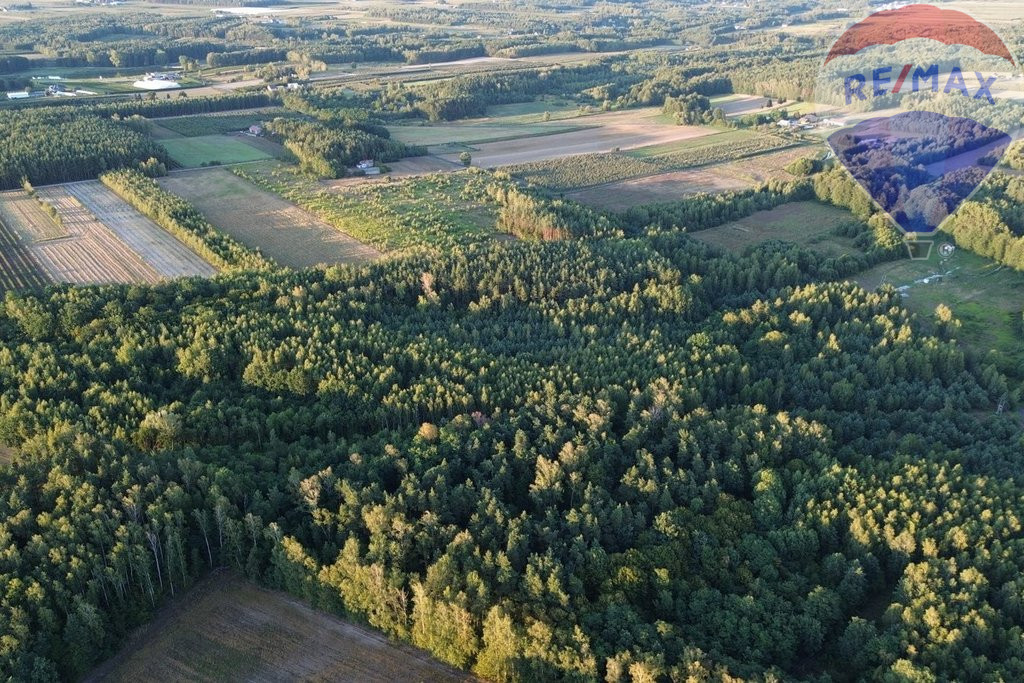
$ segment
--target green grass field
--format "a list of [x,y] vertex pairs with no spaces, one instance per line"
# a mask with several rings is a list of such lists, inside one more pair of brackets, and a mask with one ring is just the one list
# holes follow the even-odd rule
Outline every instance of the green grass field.
[[493,121],[508,124],[537,123],[543,122],[545,113],[550,114],[550,120],[560,120],[574,118],[581,116],[579,105],[572,101],[559,98],[540,99],[532,102],[492,106],[487,109],[487,118]]
[[270,153],[247,144],[243,139],[221,135],[187,138],[166,139],[161,141],[174,162],[185,168],[195,168],[206,165],[230,164],[263,160],[273,158]]
[[847,210],[811,201],[789,203],[771,210],[758,212],[743,219],[706,230],[693,233],[695,238],[734,253],[741,253],[751,246],[772,240],[777,240],[798,244],[826,256],[837,256],[847,253],[859,253],[852,239],[833,234],[834,229],[855,219]]
[[901,290],[906,308],[930,318],[939,304],[945,304],[963,324],[958,339],[982,356],[997,364],[1003,371],[1019,378],[1024,377],[1024,335],[1022,331],[1022,313],[1024,309],[1024,274],[963,249],[957,249],[951,257],[943,259],[938,253],[938,245],[945,241],[953,242],[948,236],[939,235],[930,260],[924,261],[906,260],[882,264],[859,275],[855,280],[869,290],[887,283]]
[[283,109],[270,108],[254,110],[240,114],[210,114],[156,119],[154,123],[165,129],[186,137],[199,137],[219,135],[236,131],[243,131],[254,125],[279,117],[286,118],[295,118],[295,114],[287,112]]

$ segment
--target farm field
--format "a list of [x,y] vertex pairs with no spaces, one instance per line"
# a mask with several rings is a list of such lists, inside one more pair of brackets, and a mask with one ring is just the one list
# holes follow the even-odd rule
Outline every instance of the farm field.
[[0,193],[0,220],[14,230],[28,243],[65,237],[67,233],[44,209],[40,204],[38,200],[21,190]]
[[496,207],[486,194],[486,187],[491,179],[490,175],[467,172],[428,175],[391,182],[383,181],[370,182],[345,180],[323,183],[312,180],[279,163],[268,162],[235,167],[234,172],[262,188],[298,205],[337,229],[384,252],[394,251],[416,246],[448,247],[458,244],[477,243],[495,238]]
[[163,278],[188,277],[211,277],[217,273],[217,269],[124,201],[98,180],[66,185],[64,189],[136,253]]
[[753,184],[727,174],[719,172],[718,167],[704,167],[651,175],[586,188],[567,193],[566,198],[603,210],[620,211],[640,205],[676,201],[688,196],[704,192],[714,193],[747,188]]
[[833,229],[852,220],[851,214],[845,210],[811,201],[788,203],[770,210],[761,211],[740,220],[713,228],[693,233],[694,238],[734,253],[741,253],[750,246],[773,240],[795,243],[827,256],[836,256],[860,251],[854,246],[852,239],[833,235]]
[[784,138],[766,135],[754,136],[742,131],[728,131],[671,143],[662,144],[619,153],[578,155],[509,166],[505,170],[522,180],[556,190],[574,190],[673,171],[732,161],[793,146],[797,143]]
[[296,116],[281,108],[266,108],[246,111],[162,118],[154,119],[153,123],[163,129],[184,137],[196,137],[225,134],[230,132],[246,130],[251,126],[274,118]]
[[[624,150],[655,145],[672,143],[714,134],[716,129],[700,126],[680,126],[652,121],[650,117],[627,112],[589,117],[587,123],[596,127],[576,131],[528,139],[480,144],[473,154],[473,165],[486,168],[528,163],[578,155],[610,152],[616,149]],[[444,156],[455,161],[458,154]]]
[[159,273],[124,243],[61,185],[39,189],[39,194],[58,209],[68,234],[67,238],[34,243],[29,248],[47,275],[53,282],[74,284],[129,283],[155,283],[161,280]]
[[212,276],[216,270],[164,231],[123,202],[96,180],[66,185],[38,188],[38,195],[57,209],[63,225],[59,235],[54,235],[54,220],[42,210],[12,213],[11,204],[25,209],[36,202],[20,191],[0,194],[0,215],[16,215],[20,222],[16,225],[0,221],[0,288],[13,289],[41,286],[52,283],[87,284],[118,283],[155,283],[165,279],[183,276]]
[[372,260],[380,256],[380,252],[362,243],[276,195],[266,192],[225,169],[201,169],[162,178],[158,181],[164,189],[189,201],[213,224],[250,248],[258,249],[281,265],[297,268],[344,263],[358,263]]
[[575,130],[579,130],[580,126],[561,123],[528,123],[512,124],[496,122],[481,122],[477,123],[408,125],[388,127],[393,139],[410,145],[439,146],[455,144],[468,145],[492,141],[509,140],[562,133]]
[[249,138],[241,136],[215,135],[186,138],[170,138],[159,141],[167,150],[172,160],[180,166],[186,168],[195,168],[206,165],[230,164],[271,159],[274,155],[268,150],[249,143]]
[[684,197],[704,192],[712,193],[750,188],[772,179],[793,179],[784,169],[791,161],[815,154],[817,148],[795,147],[776,152],[761,154],[735,161],[632,178],[570,192],[566,196],[571,199],[603,210],[624,210],[638,205],[675,201]]
[[210,681],[238,680],[259,681],[296,680],[387,682],[396,680],[446,682],[471,681],[472,677],[450,668],[411,646],[394,644],[378,632],[314,610],[286,594],[263,589],[224,571],[204,580],[160,612],[154,621],[133,634],[124,650],[86,677],[85,681]]
[[579,105],[572,101],[559,98],[542,98],[532,102],[491,106],[487,110],[487,118],[496,121],[507,123],[532,123],[543,122],[546,113],[550,116],[550,120],[558,120],[576,118],[581,116]]
[[962,323],[962,329],[956,336],[969,347],[1012,374],[1017,375],[1024,366],[1024,347],[1021,343],[1021,323],[1024,310],[1024,274],[963,249],[957,249],[948,259],[940,256],[937,248],[944,242],[954,242],[950,236],[940,232],[936,237],[930,260],[905,260],[881,264],[858,275],[855,280],[867,289],[875,289],[882,285],[891,285],[901,292],[904,304],[908,309],[929,319],[939,304],[945,304]]
[[51,282],[38,262],[18,233],[7,225],[5,221],[0,220],[0,294],[6,291],[42,287]]

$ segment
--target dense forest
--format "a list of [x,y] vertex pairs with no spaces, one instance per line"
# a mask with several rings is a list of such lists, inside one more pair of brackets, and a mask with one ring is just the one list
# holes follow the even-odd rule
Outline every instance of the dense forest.
[[1021,595],[1019,426],[992,409],[1008,388],[1000,373],[967,359],[942,325],[932,334],[902,309],[893,290],[869,293],[849,284],[820,284],[819,258],[795,248],[770,244],[743,257],[725,257],[676,230],[645,238],[523,243],[411,256],[357,269],[238,275],[155,287],[61,288],[44,297],[8,295],[0,317],[0,439],[22,453],[0,476],[0,574],[8,588],[0,600],[0,676],[34,681],[81,674],[119,645],[122,634],[212,566],[230,566],[329,610],[356,618],[493,680],[765,677],[864,676],[919,680],[1024,676]]
[[276,118],[267,124],[266,131],[272,136],[281,140],[286,148],[296,157],[303,171],[322,178],[341,178],[349,174],[348,169],[363,160],[371,160],[377,163],[396,161],[402,158],[425,153],[422,149],[409,146],[389,139],[389,134],[385,128],[373,126],[369,132],[360,127],[348,127],[335,123],[329,124],[281,118]]
[[166,150],[147,136],[134,130],[128,125],[71,108],[62,107],[9,111],[0,116],[0,189],[11,189],[21,186],[23,179],[39,184],[95,178],[98,174],[109,169],[135,165],[152,158],[162,162],[167,160]]
[[[154,286],[67,286],[3,295],[0,318],[0,682],[79,679],[124,645],[126,635],[208,572],[223,566],[493,681],[1003,681],[1024,680],[1024,475],[1017,389],[991,358],[965,349],[949,308],[913,316],[890,286],[871,293],[844,279],[903,253],[902,237],[847,172],[816,157],[790,162],[794,180],[611,212],[568,201],[558,185],[533,185],[483,170],[381,184],[353,198],[328,193],[315,178],[239,165],[234,173],[331,221],[354,220],[390,255],[370,264],[291,271],[236,241],[154,180],[170,162],[145,119],[277,106],[285,111],[264,128],[290,150],[308,176],[339,177],[363,157],[385,162],[423,151],[390,139],[385,123],[484,116],[489,106],[556,97],[593,110],[653,106],[681,125],[769,126],[783,109],[727,121],[709,98],[734,91],[793,101],[810,98],[825,38],[782,28],[852,15],[850,9],[799,0],[753,6],[656,0],[640,3],[374,4],[360,24],[321,15],[273,22],[218,14],[167,18],[151,12],[97,13],[0,25],[0,81],[21,90],[31,68],[140,69],[178,63],[274,80],[302,65],[423,64],[455,59],[621,51],[672,44],[681,50],[604,54],[558,67],[531,63],[405,83],[387,76],[271,94],[262,88],[211,98],[177,96],[11,102],[0,120],[0,188],[100,177],[109,188],[223,272],[210,279],[182,279]],[[849,221],[835,228],[859,253],[833,257],[774,241],[728,255],[692,235],[796,201],[817,201],[850,210]],[[997,172],[945,227],[958,244],[1024,271],[1024,178]],[[494,224],[442,241],[452,215],[430,204],[444,190],[467,214],[484,205]],[[236,116],[204,124],[211,135],[253,118]],[[402,218],[392,198],[420,198]]]

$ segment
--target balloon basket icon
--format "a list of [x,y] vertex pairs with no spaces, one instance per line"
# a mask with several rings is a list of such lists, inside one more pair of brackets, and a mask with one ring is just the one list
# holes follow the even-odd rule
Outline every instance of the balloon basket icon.
[[909,256],[911,260],[929,260],[934,246],[934,240],[928,239],[921,239],[915,234],[909,233],[905,235],[904,242],[908,250]]

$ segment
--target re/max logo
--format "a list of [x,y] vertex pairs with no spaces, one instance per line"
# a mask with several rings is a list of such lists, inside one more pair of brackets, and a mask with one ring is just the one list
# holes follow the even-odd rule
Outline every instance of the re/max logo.
[[[892,81],[891,76],[894,67],[884,67],[873,70],[871,74],[872,88],[871,94],[875,97],[880,97],[890,93],[897,94],[902,90],[913,68],[911,79],[912,92],[920,92],[923,86],[933,92],[938,92],[939,80],[939,67],[936,63],[926,69],[909,64],[903,67],[890,92],[887,88]],[[867,84],[866,75],[854,74],[845,78],[845,101],[848,106],[855,97],[860,100],[867,100],[864,90]],[[966,97],[971,97],[960,67],[954,67],[950,72],[943,91],[946,95],[956,90]],[[979,72],[973,72],[979,85],[973,96],[974,99],[987,99],[990,104],[996,104],[990,89],[996,79],[996,75],[986,79]]]

